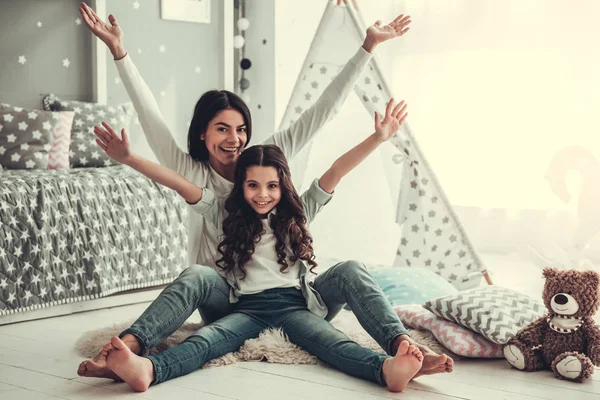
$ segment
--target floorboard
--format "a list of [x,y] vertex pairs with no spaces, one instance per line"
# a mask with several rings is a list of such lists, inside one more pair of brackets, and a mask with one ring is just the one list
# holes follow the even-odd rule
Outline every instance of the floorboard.
[[202,369],[190,374],[153,387],[145,393],[132,393],[126,384],[99,379],[77,377],[76,370],[81,358],[74,352],[73,345],[83,332],[103,327],[109,324],[133,319],[147,307],[148,303],[144,303],[0,326],[0,396],[1,400],[46,399],[90,400],[101,399],[200,399],[215,400],[238,399],[248,400],[289,399],[330,400],[334,399],[357,400],[405,399],[438,400],[466,399],[487,400],[575,399],[579,400],[600,399],[600,370],[587,383],[579,384],[556,380],[549,371],[526,373],[511,369],[504,360],[458,360],[454,373],[422,377],[412,382],[403,393],[391,393],[375,384],[350,377],[332,368],[322,365],[284,365],[259,362],[233,364],[225,367]]

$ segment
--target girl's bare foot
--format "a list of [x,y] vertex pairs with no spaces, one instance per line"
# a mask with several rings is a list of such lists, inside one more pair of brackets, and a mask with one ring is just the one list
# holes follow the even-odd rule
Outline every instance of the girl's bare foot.
[[401,342],[396,353],[393,357],[386,359],[383,364],[383,376],[389,391],[394,392],[401,392],[412,378],[418,373],[422,366],[423,360],[423,356],[420,350],[415,346],[410,344],[406,340]]
[[[118,381],[122,381],[118,376],[107,367],[106,362],[109,352],[113,347],[110,341],[105,344],[101,352],[97,356],[90,360],[86,360],[80,363],[77,372],[79,376],[106,378]],[[141,347],[137,338],[130,334],[126,334],[122,339],[123,341],[134,353],[139,354]]]
[[143,392],[147,390],[154,378],[154,368],[152,362],[148,359],[134,354],[120,338],[114,336],[111,338],[112,348],[109,352],[106,362],[107,367],[124,381],[134,390],[138,392]]

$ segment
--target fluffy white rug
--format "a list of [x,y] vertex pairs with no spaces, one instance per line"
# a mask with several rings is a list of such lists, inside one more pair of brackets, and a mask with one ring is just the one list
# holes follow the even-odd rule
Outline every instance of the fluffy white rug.
[[[273,363],[290,364],[319,364],[319,360],[302,349],[289,341],[281,329],[267,329],[260,334],[258,338],[247,340],[238,351],[226,354],[205,364],[203,368],[226,365],[243,361],[265,361]],[[83,357],[93,358],[109,340],[131,325],[133,321],[128,321],[105,328],[86,332],[75,344],[76,351]],[[363,329],[352,312],[343,311],[331,322],[336,328],[345,333],[348,337],[362,346],[384,354],[383,350]],[[151,354],[159,352],[174,346],[182,341],[201,327],[203,323],[185,323],[161,344],[150,351]],[[443,352],[452,356],[445,348],[441,346],[430,332],[419,330],[410,330],[410,335],[413,339],[439,353]]]

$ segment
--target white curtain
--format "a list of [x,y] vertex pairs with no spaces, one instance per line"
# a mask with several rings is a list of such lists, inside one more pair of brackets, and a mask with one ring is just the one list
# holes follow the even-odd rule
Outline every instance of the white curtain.
[[[594,115],[600,105],[599,82],[600,50],[596,43],[600,30],[595,20],[600,13],[600,2],[589,0],[568,4],[554,0],[501,1],[489,0],[380,0],[376,1],[356,0],[366,23],[404,13],[410,14],[414,21],[407,36],[385,44],[376,51],[384,73],[396,96],[408,100],[411,128],[480,255],[492,265],[497,256],[510,257],[521,265],[537,266],[562,265],[570,268],[600,266],[600,123]],[[373,158],[345,180],[348,190],[339,190],[347,209],[330,210],[347,228],[342,234],[347,246],[327,242],[327,250],[335,248],[349,256],[363,257],[383,263],[390,262],[400,232],[393,226],[395,198],[384,176],[390,164]],[[279,30],[278,61],[283,63],[281,82],[290,82],[287,89],[278,87],[278,103],[283,110],[304,57],[291,68],[290,49],[284,48],[286,32],[294,34],[294,53],[306,54],[311,37],[305,33],[318,24],[323,1],[303,1],[304,11],[277,16],[295,20]],[[324,167],[340,153],[372,129],[359,101],[351,98],[337,117],[314,145]],[[309,165],[307,173],[318,174],[319,166]],[[330,135],[330,130],[344,130],[345,136]],[[304,25],[304,39],[294,28]],[[336,220],[327,216],[325,224],[329,226]],[[347,220],[350,210],[355,210],[351,221]],[[388,157],[383,150],[378,157]]]
[[535,265],[561,264],[567,267],[600,265],[600,162],[600,121],[595,117],[600,104],[598,71],[600,56],[597,40],[600,30],[595,20],[600,11],[600,2],[589,0],[568,5],[558,0],[501,1],[487,0],[408,1],[388,0],[390,14],[405,12],[413,16],[414,23],[409,36],[394,51],[386,52],[384,64],[390,73],[394,91],[407,98],[411,107],[410,122],[426,154],[466,226],[469,235],[481,253],[509,253]]

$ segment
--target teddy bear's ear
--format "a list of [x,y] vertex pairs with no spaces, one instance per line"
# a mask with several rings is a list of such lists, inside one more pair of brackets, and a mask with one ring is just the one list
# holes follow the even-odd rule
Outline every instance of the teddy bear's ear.
[[600,276],[597,272],[591,271],[585,271],[583,274],[585,281],[596,286],[600,286]]
[[543,277],[546,279],[554,277],[558,275],[559,274],[559,270],[556,268],[544,268],[543,271]]

